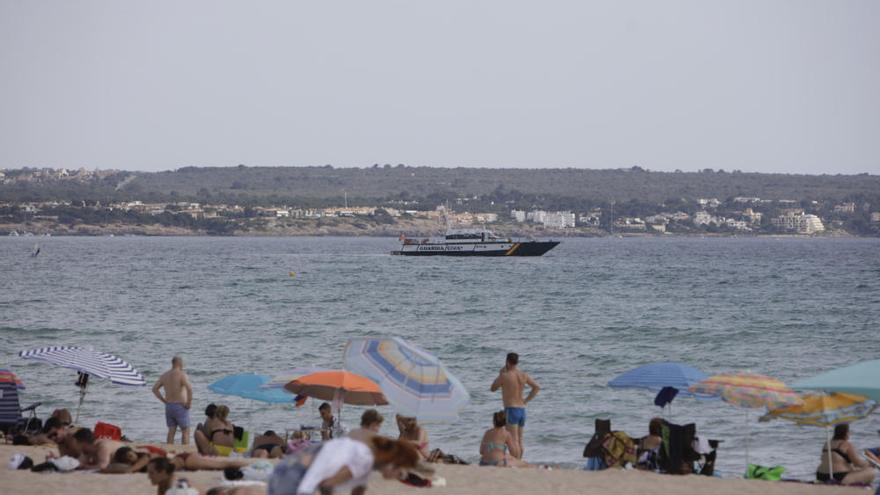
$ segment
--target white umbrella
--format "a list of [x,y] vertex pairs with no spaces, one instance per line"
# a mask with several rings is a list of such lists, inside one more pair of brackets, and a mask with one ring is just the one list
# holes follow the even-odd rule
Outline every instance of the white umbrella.
[[129,386],[142,386],[146,384],[142,375],[128,363],[116,356],[89,348],[70,346],[53,346],[22,351],[18,354],[21,358],[37,360],[75,370],[80,374],[77,383],[80,389],[80,398],[74,422],[78,422],[79,412],[85,397],[89,376],[93,375],[104,379],[109,379],[112,383]]

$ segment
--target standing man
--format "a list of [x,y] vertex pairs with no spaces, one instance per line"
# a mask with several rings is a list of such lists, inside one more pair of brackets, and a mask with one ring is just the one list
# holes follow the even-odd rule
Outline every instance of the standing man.
[[[525,406],[538,394],[540,387],[528,374],[518,369],[518,353],[508,353],[506,360],[506,364],[501,370],[498,376],[491,385],[490,389],[493,393],[500,388],[502,392],[502,398],[507,421],[507,427],[518,446],[517,458],[522,459],[524,449],[523,440],[523,430],[526,419],[526,413]],[[531,388],[527,397],[523,398],[525,384]]]
[[[152,388],[154,394],[165,406],[166,425],[168,426],[167,443],[173,444],[177,427],[181,427],[182,445],[189,445],[189,429],[190,425],[189,414],[192,398],[192,388],[187,375],[183,369],[183,362],[181,356],[174,356],[172,360],[172,368],[161,376]],[[160,393],[160,388],[164,388],[165,394],[164,398]]]

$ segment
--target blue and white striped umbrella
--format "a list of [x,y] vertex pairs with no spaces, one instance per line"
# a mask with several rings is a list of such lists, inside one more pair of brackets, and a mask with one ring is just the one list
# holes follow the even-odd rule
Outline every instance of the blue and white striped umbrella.
[[75,370],[90,375],[109,380],[113,383],[132,386],[142,386],[146,384],[142,375],[127,362],[111,354],[101,352],[88,348],[68,346],[53,346],[21,351],[18,356],[25,359],[33,359]]
[[361,338],[349,340],[345,350],[344,366],[348,370],[372,379],[381,387],[383,393],[396,412],[402,415],[415,417],[423,421],[452,420],[458,418],[458,411],[468,403],[470,399],[468,392],[458,379],[451,374],[436,357],[396,336],[388,338]]

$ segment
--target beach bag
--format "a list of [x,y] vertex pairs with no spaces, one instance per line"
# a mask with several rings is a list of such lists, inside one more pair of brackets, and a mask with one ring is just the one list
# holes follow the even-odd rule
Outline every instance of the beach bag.
[[634,441],[625,433],[621,431],[614,431],[605,436],[602,442],[603,455],[605,463],[609,468],[617,466],[623,467],[628,463],[633,465],[637,462],[636,453],[636,446]]
[[93,431],[95,439],[104,438],[119,441],[122,437],[122,432],[120,427],[107,423],[101,422],[97,422]]
[[747,479],[758,479],[772,481],[776,481],[780,480],[785,470],[783,466],[778,466],[767,467],[749,463],[744,477]]

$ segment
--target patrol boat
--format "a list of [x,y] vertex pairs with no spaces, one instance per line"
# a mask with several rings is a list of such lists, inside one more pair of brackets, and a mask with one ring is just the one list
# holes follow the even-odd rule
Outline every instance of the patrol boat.
[[424,238],[420,239],[410,239],[404,235],[400,235],[401,247],[399,251],[391,251],[392,255],[427,256],[443,255],[448,256],[541,256],[559,244],[559,241],[539,241],[531,240],[519,241],[508,238],[499,238],[490,231],[478,229],[455,229],[447,231],[445,237],[437,239]]

